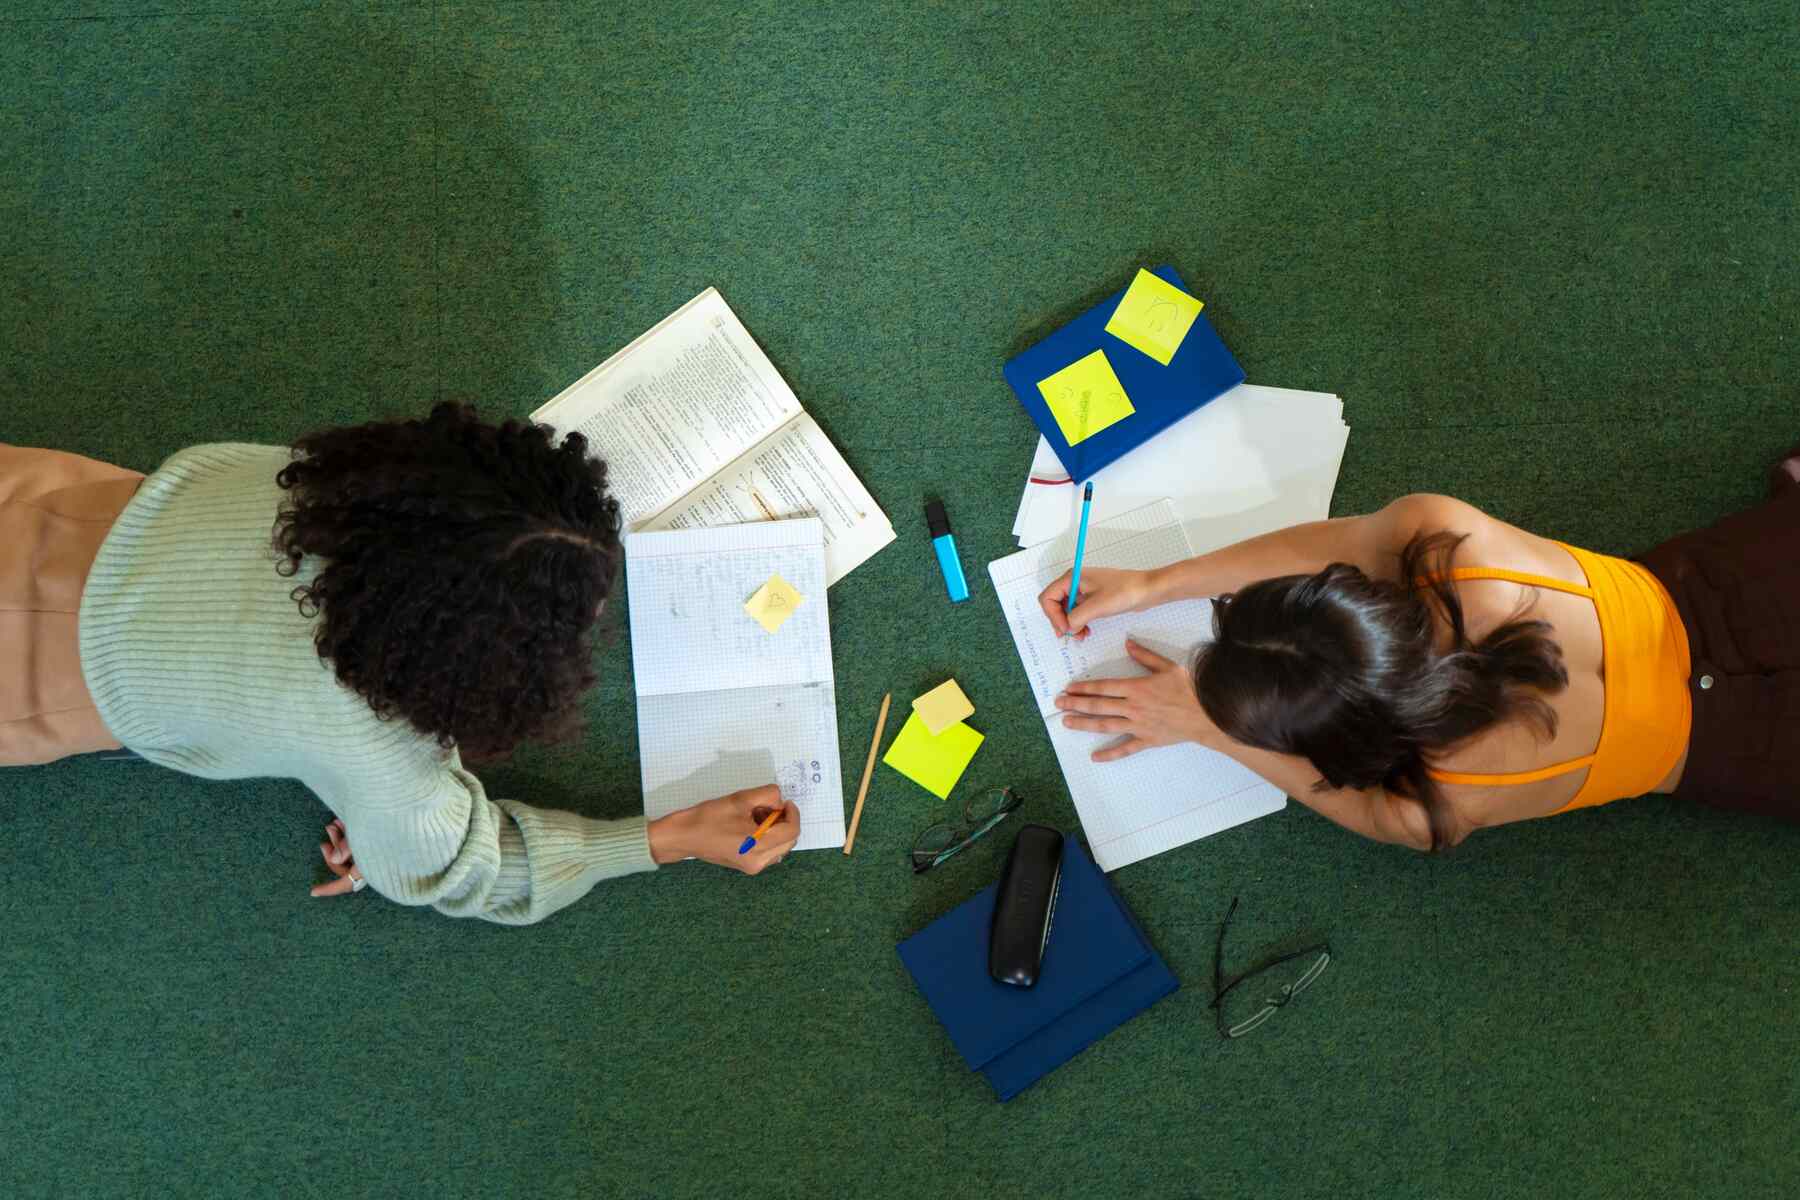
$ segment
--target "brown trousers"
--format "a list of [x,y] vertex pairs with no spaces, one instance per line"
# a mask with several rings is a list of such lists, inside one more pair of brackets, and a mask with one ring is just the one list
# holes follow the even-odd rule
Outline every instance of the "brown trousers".
[[1676,795],[1710,804],[1800,821],[1800,483],[1781,483],[1768,501],[1704,528],[1674,538],[1639,558],[1668,588],[1686,628],[1691,648],[1693,719],[1688,761]]
[[141,482],[140,474],[67,453],[0,444],[0,766],[42,764],[67,755],[119,747],[95,710],[81,671],[77,627],[81,596],[91,565],[108,531]]

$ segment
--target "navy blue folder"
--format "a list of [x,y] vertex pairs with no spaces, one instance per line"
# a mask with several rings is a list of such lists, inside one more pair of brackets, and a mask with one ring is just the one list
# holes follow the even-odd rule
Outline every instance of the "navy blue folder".
[[[1244,380],[1245,375],[1201,311],[1167,366],[1104,329],[1128,289],[1121,290],[1007,362],[1002,371],[1023,407],[1045,437],[1074,481],[1082,481]],[[1070,447],[1037,386],[1039,382],[1097,350],[1102,348],[1135,412]],[[1149,269],[1167,282],[1186,291],[1186,286],[1172,267],[1165,265]]]
[[1151,946],[1105,876],[1072,837],[1064,845],[1061,886],[1038,984],[1026,990],[993,982],[987,971],[988,937],[997,885],[993,884],[898,946],[898,953],[967,1065],[984,1073],[1003,1102],[1178,987],[1178,983]]

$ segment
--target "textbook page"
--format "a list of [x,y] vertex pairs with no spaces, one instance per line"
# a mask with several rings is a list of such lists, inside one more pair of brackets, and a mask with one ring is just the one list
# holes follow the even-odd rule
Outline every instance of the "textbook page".
[[781,429],[640,527],[645,530],[684,529],[816,515],[823,528],[827,584],[833,584],[896,538],[888,519],[809,414],[801,412]]
[[624,525],[631,530],[672,504],[801,411],[801,404],[716,289],[710,287],[531,414],[534,421],[550,424],[561,433],[581,432],[608,464],[609,485],[620,501]]
[[608,465],[610,487],[620,500],[623,523],[632,532],[817,515],[824,524],[828,583],[834,583],[895,538],[886,516],[715,288],[710,287],[531,415],[563,433],[581,432]]
[[[737,790],[775,783],[801,813],[799,849],[842,847],[845,826],[821,523],[812,518],[701,529],[629,534],[624,541],[645,815],[652,819]],[[798,608],[771,634],[745,611],[745,602],[775,574],[801,596]]]
[[[1037,602],[1040,591],[1073,565],[1073,539],[1060,539],[1049,545],[1028,549],[989,564],[995,590],[1096,861],[1107,872],[1283,808],[1286,794],[1227,756],[1192,744],[1153,748],[1111,763],[1093,763],[1090,754],[1116,740],[1115,736],[1067,729],[1053,700],[1073,680],[1137,676],[1145,673],[1124,649],[1127,636],[1166,658],[1189,665],[1197,648],[1211,637],[1211,601],[1190,600],[1092,623],[1090,637],[1081,641],[1058,637]],[[1090,528],[1084,565],[1148,569],[1192,556],[1172,504],[1165,499]]]

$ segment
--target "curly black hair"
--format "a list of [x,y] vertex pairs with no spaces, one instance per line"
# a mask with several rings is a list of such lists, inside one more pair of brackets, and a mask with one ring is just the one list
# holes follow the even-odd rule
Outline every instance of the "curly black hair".
[[314,644],[342,683],[362,696],[382,719],[401,718],[473,761],[501,758],[526,741],[555,742],[580,730],[579,695],[593,684],[592,635],[600,607],[611,592],[621,554],[619,503],[606,492],[606,464],[588,453],[585,438],[572,433],[557,444],[552,429],[512,419],[493,426],[463,404],[443,403],[424,420],[387,421],[319,431],[294,442],[295,459],[276,476],[287,493],[274,529],[281,574],[303,578],[292,594],[304,616],[318,618]]

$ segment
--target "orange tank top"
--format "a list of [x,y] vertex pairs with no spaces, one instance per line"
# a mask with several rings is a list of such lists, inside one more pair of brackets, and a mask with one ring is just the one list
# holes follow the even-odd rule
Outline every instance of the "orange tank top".
[[1587,587],[1533,574],[1489,568],[1453,568],[1453,580],[1500,579],[1586,597],[1594,603],[1601,633],[1604,676],[1604,709],[1600,734],[1594,753],[1533,771],[1499,774],[1430,771],[1431,778],[1444,783],[1476,785],[1525,784],[1587,768],[1589,773],[1580,790],[1558,813],[1648,793],[1672,771],[1688,744],[1692,714],[1689,690],[1690,652],[1685,629],[1666,589],[1648,570],[1635,563],[1558,543],[1572,556],[1589,581]]

